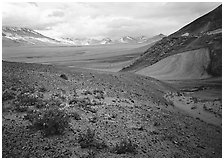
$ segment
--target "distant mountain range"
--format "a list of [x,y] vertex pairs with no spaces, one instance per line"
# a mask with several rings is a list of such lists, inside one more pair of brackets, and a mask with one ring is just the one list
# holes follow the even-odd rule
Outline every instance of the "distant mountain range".
[[29,45],[48,45],[50,44],[55,45],[60,44],[60,41],[54,39],[43,35],[31,29],[27,28],[13,27],[3,26],[2,29],[2,42],[3,46],[12,46]]
[[8,26],[3,26],[2,29],[2,38],[3,46],[11,46],[32,45],[44,45],[48,46],[55,45],[73,45],[77,46],[88,45],[97,45],[112,44],[116,44],[127,43],[125,44],[149,43],[156,42],[166,36],[162,34],[161,34],[151,37],[142,36],[140,37],[132,37],[128,36],[122,37],[118,39],[113,40],[109,38],[104,38],[100,40],[96,39],[84,38],[84,39],[65,37],[55,39],[50,37],[45,36],[29,28],[12,27]]

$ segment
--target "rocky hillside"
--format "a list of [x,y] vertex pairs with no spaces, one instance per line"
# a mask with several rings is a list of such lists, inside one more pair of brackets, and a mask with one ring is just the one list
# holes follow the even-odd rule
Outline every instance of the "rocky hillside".
[[212,31],[223,28],[222,27],[222,5],[219,6],[219,7],[201,17],[200,17],[194,21],[187,25],[182,28],[176,32],[171,35],[172,36],[181,36],[185,34],[185,35],[189,35],[189,36],[193,35],[198,35],[211,31]]
[[[130,65],[125,67],[120,71],[126,71],[135,72],[154,64],[163,59],[172,55],[184,52],[201,48],[208,48],[210,52],[210,57],[211,61],[207,69],[208,74],[215,76],[221,76],[222,60],[221,61],[222,53],[222,36],[221,23],[220,25],[222,15],[221,14],[222,6],[219,7],[207,14],[189,24],[173,34],[157,42],[139,57]],[[207,28],[203,27],[203,25],[207,25]]]
[[[219,123],[211,123],[206,121],[198,115],[204,113],[211,114],[217,119],[221,120],[220,100],[214,100],[210,102],[203,102],[196,98],[190,97],[180,92],[169,85],[158,80],[152,78],[129,73],[116,73],[100,72],[75,68],[71,70],[67,68],[48,65],[7,62],[3,62],[2,69],[2,158],[102,158],[125,158],[182,157],[222,157],[222,129]],[[177,108],[173,103],[182,103],[183,100],[185,108],[190,104],[189,108],[190,112],[196,112],[200,106],[205,107],[194,117]]]

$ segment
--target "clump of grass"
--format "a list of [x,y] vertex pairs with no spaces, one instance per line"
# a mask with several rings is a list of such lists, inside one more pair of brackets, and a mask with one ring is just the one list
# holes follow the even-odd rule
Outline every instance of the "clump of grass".
[[35,106],[40,107],[44,104],[42,104],[43,101],[36,95],[35,95],[28,93],[23,93],[16,96],[18,97],[14,100],[14,110],[18,111],[19,112],[23,112],[27,111],[27,108],[31,106]]
[[76,112],[71,112],[73,113],[69,113],[69,117],[70,117],[76,120],[81,120],[81,119],[80,115]]
[[60,110],[57,106],[46,109],[40,111],[28,113],[26,119],[30,120],[32,124],[32,127],[37,130],[41,130],[44,136],[59,135],[63,134],[65,130],[69,127],[69,121],[70,121],[69,117],[64,110]]
[[66,94],[62,93],[53,93],[51,96],[52,101],[53,100],[56,100],[59,99],[57,100],[63,102],[67,101],[68,98]]
[[104,99],[104,92],[101,90],[97,90],[97,89],[93,91],[93,93],[95,96],[94,97],[98,99]]
[[2,101],[4,102],[5,101],[14,99],[16,95],[14,92],[7,90],[5,90],[2,95]]
[[25,93],[24,94],[20,94],[17,96],[16,103],[19,105],[29,106],[34,105],[39,102],[39,100],[37,96],[31,94]]
[[104,95],[100,94],[99,94],[94,97],[97,99],[104,99]]
[[76,105],[82,107],[84,107],[91,104],[91,102],[89,98],[76,98],[72,99],[69,103],[71,105]]
[[85,95],[92,95],[92,92],[88,90],[87,90],[82,93]]
[[47,92],[47,89],[43,86],[38,89],[39,92],[43,92],[43,93]]
[[94,139],[95,135],[95,132],[88,128],[86,133],[79,134],[79,138],[78,141],[82,149],[83,148],[87,148],[94,147],[95,137]]
[[114,152],[118,154],[132,153],[135,154],[137,153],[137,148],[138,146],[136,144],[132,143],[132,141],[130,139],[126,140],[127,139],[123,140],[119,143],[117,144],[116,145],[113,149]]
[[103,140],[103,142],[99,142],[96,138],[95,131],[88,128],[86,132],[87,133],[83,133],[79,134],[79,138],[78,141],[82,149],[83,148],[91,148],[102,149],[107,147],[107,146]]
[[95,113],[98,111],[90,106],[92,105],[90,98],[89,100],[88,96],[87,98],[76,98],[72,99],[69,103],[69,105],[73,107],[73,106],[77,106],[82,108],[87,111],[89,111],[93,113]]

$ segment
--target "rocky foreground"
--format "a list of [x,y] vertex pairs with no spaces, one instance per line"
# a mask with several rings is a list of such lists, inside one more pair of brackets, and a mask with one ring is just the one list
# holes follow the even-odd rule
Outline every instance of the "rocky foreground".
[[[68,70],[67,68],[45,65],[8,62],[3,61],[2,70],[2,134],[2,154],[3,158],[9,157],[13,158],[26,157],[47,157],[51,158],[58,157],[137,157],[147,158],[154,157],[222,157],[222,130],[221,126],[214,124],[210,124],[201,119],[190,116],[173,105],[172,101],[173,95],[179,92],[167,84],[152,78],[142,76],[129,73],[113,73],[101,72],[79,69]],[[216,113],[221,117],[220,108]]]

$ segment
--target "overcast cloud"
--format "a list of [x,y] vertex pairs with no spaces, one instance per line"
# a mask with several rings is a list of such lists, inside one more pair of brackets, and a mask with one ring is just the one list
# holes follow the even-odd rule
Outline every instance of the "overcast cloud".
[[27,3],[4,3],[2,9],[2,24],[10,26],[27,27],[37,30],[43,34],[56,38],[57,37],[89,38],[105,38],[103,37],[117,38],[123,36],[142,36],[140,35],[152,36],[161,33],[168,35],[200,16],[212,10],[221,4],[217,2],[213,3],[170,3],[154,3],[150,2],[146,3],[132,3],[134,2],[126,3],[83,3],[43,3],[45,2],[38,3],[31,2]]

